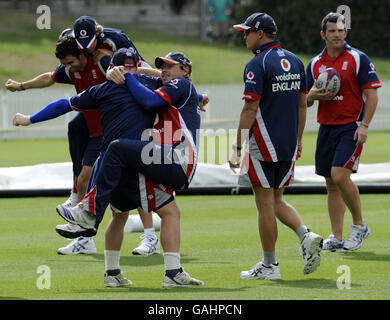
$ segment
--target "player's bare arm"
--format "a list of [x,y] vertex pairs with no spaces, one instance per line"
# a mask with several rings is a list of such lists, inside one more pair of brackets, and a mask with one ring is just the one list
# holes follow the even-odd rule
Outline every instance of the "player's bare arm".
[[373,88],[368,89],[363,89],[363,92],[366,97],[365,107],[364,112],[363,118],[360,125],[356,130],[354,136],[355,141],[357,146],[365,143],[367,139],[368,133],[368,128],[376,110],[377,104],[378,102],[377,89]]
[[299,117],[298,136],[298,143],[297,158],[301,157],[302,153],[302,139],[305,126],[306,122],[307,104],[307,95],[302,93],[300,98],[299,113]]
[[51,86],[54,82],[51,77],[51,72],[47,72],[38,76],[33,79],[23,82],[19,82],[12,79],[8,79],[5,85],[6,89],[12,92],[16,91],[20,91],[35,88],[43,88]]
[[239,124],[237,132],[237,138],[236,143],[233,147],[233,152],[230,158],[229,162],[230,168],[234,169],[235,168],[240,168],[241,149],[248,135],[249,131],[253,124],[256,118],[257,110],[259,106],[259,99],[257,100],[246,100],[243,108],[241,112]]
[[327,91],[324,89],[318,89],[316,85],[316,81],[315,81],[307,96],[307,107],[311,107],[314,103],[315,100],[332,100],[333,98],[331,92]]
[[137,70],[137,73],[140,73],[148,75],[148,76],[159,77],[161,76],[161,71],[156,69],[143,67],[139,67]]

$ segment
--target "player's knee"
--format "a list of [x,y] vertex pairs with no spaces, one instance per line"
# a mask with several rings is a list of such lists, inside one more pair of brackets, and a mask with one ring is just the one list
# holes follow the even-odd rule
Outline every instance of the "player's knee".
[[112,141],[109,145],[107,151],[107,153],[113,152],[111,153],[116,153],[120,150],[122,143],[119,139]]
[[339,186],[343,184],[349,179],[349,175],[343,170],[332,170],[331,175],[331,179],[333,183],[337,186]]

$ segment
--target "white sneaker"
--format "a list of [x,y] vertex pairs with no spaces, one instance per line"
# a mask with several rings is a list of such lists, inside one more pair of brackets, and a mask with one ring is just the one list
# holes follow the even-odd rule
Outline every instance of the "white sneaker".
[[343,252],[346,250],[342,247],[344,247],[344,239],[339,240],[332,234],[330,234],[328,238],[323,241],[323,246],[321,252]]
[[183,287],[202,286],[206,284],[203,281],[193,278],[186,272],[181,267],[181,272],[177,273],[174,277],[170,277],[166,275],[164,277],[162,286],[163,288],[174,287]]
[[272,266],[265,266],[261,260],[260,262],[256,264],[253,268],[247,271],[242,271],[240,275],[241,279],[262,280],[277,280],[281,279],[281,276],[279,268],[279,264],[277,261],[276,263],[271,265]]
[[68,246],[61,248],[60,247],[57,251],[58,254],[66,255],[87,254],[95,254],[98,252],[97,251],[93,238],[90,238],[80,237],[78,238],[73,240]]
[[347,240],[344,245],[344,249],[347,250],[356,250],[362,247],[363,243],[363,240],[367,238],[370,234],[370,230],[366,224],[363,226],[351,224],[351,228],[348,239]]
[[320,252],[322,248],[323,242],[323,238],[317,234],[314,233],[310,231],[305,233],[304,237],[301,243],[301,247],[303,256],[303,274],[309,274],[315,271],[319,266],[321,261]]
[[142,239],[142,240],[139,246],[133,249],[132,254],[135,255],[148,255],[159,254],[160,252],[160,248],[159,239],[154,234],[154,237],[146,237],[144,233],[140,238]]
[[76,224],[85,229],[84,235],[79,232],[68,232],[74,238],[81,236],[92,236],[96,235],[96,230],[94,226],[95,225],[96,217],[91,215],[88,211],[83,210],[81,202],[73,208],[67,208],[61,205],[56,206],[56,210],[61,217],[72,224]]
[[75,233],[82,233],[86,230],[85,229],[75,224],[68,223],[66,224],[57,225],[55,229],[57,233],[64,237],[68,239],[74,239],[75,237]]
[[119,274],[115,276],[111,276],[106,273],[104,275],[104,286],[107,287],[121,287],[130,286],[132,285],[132,281],[124,277],[122,273],[119,273]]
[[78,201],[78,197],[77,193],[74,193],[72,189],[69,198],[61,205],[68,208],[70,208],[76,205]]

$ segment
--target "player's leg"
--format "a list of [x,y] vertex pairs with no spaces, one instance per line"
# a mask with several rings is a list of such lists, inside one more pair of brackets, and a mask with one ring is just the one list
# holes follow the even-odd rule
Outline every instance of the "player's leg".
[[68,123],[68,139],[70,156],[72,161],[73,178],[74,184],[69,201],[69,205],[70,207],[74,206],[77,202],[77,178],[81,171],[82,167],[82,162],[85,150],[88,144],[89,140],[89,131],[84,117],[82,113],[77,113],[75,117]]
[[331,179],[331,170],[339,140],[339,133],[330,126],[323,126],[321,125],[318,133],[316,150],[315,155],[315,169],[317,174],[325,178],[327,190],[327,197],[328,213],[331,224],[331,234],[323,241],[323,252],[334,252],[343,250],[344,242],[342,236],[344,212],[345,212],[345,204],[339,192],[337,187]]
[[[276,280],[282,278],[281,277],[275,253],[275,248],[277,237],[277,226],[275,214],[274,189],[274,183],[275,169],[274,164],[261,161],[255,158],[251,155],[247,154],[245,162],[247,176],[253,189],[258,213],[258,228],[263,251],[263,255],[262,260],[249,270],[242,271],[240,276],[243,279]],[[241,184],[246,184],[246,180],[243,175],[238,182]]]
[[155,232],[155,229],[153,223],[153,218],[152,213],[145,212],[142,208],[137,208],[138,212],[144,227],[144,233],[141,237],[142,240],[138,246],[132,250],[132,254],[137,255],[149,255],[156,254],[160,253],[160,249],[159,240]]
[[349,169],[338,167],[332,167],[332,179],[337,186],[338,189],[343,200],[351,213],[353,222],[352,223],[348,238],[345,242],[343,248],[347,250],[356,250],[360,248],[363,244],[363,240],[370,235],[370,230],[366,224],[363,220],[359,190],[355,183],[351,180],[350,176],[351,172]]
[[360,197],[358,188],[351,179],[351,174],[357,172],[360,158],[363,149],[363,145],[356,146],[356,142],[354,140],[354,136],[357,126],[354,122],[343,126],[338,130],[342,130],[339,134],[340,138],[337,147],[332,164],[331,175],[332,180],[336,185],[343,200],[351,213],[353,222],[349,234],[348,238],[344,245],[344,249],[351,250],[359,249],[363,244],[363,240],[368,237],[371,232],[363,220]]
[[200,286],[205,285],[203,281],[193,278],[182,268],[180,258],[180,210],[172,197],[168,202],[168,203],[155,211],[161,216],[161,233],[160,231],[161,242],[164,252],[165,275],[163,281],[163,288],[174,287],[181,287]]
[[258,213],[258,228],[261,242],[262,246],[264,252],[271,252],[275,251],[275,247],[276,243],[278,230],[277,229],[277,224],[275,214],[274,189],[268,188],[254,187],[253,189],[255,196],[255,200]]
[[275,190],[275,201],[276,215],[281,222],[292,229],[297,235],[299,239],[302,251],[303,265],[302,269],[304,274],[308,274],[314,272],[319,267],[321,260],[320,253],[323,241],[322,237],[308,229],[294,207],[283,200],[283,195],[284,187],[279,189]]
[[329,215],[331,224],[332,235],[334,236],[334,241],[336,241],[344,243],[343,238],[343,223],[346,206],[337,186],[331,177],[325,177],[326,181],[328,211]]
[[121,272],[120,265],[120,252],[123,241],[124,231],[124,227],[128,218],[128,211],[119,213],[113,210],[111,219],[106,230],[105,235],[105,249],[104,253],[105,259],[105,268],[104,285],[107,287],[120,287],[133,285],[131,281],[125,278]]
[[92,172],[92,166],[88,166],[84,165],[82,168],[77,180],[77,187],[78,191],[77,198],[77,203],[79,203],[84,197],[85,196],[89,180],[90,177]]
[[[81,172],[79,173],[77,181],[77,188],[78,192],[77,194],[78,200],[74,206],[84,198],[95,161],[99,157],[101,145],[101,137],[97,137],[95,138],[90,138],[86,147],[83,155]],[[66,247],[58,249],[57,253],[62,254],[87,254],[96,253],[97,251],[93,238],[83,236],[74,240]],[[66,225],[56,225],[56,231],[62,235],[66,236],[66,233],[71,232],[82,232],[84,231],[77,225],[69,223]]]

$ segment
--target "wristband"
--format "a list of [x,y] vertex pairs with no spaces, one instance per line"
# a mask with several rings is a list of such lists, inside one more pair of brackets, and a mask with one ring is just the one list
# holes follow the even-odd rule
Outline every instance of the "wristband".
[[237,144],[235,143],[233,143],[232,147],[234,151],[238,151],[242,149],[242,146],[237,146]]
[[25,89],[22,82],[20,84],[20,88],[21,90],[25,90]]

